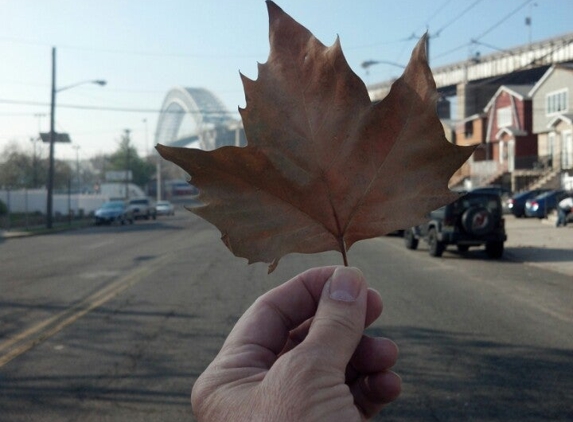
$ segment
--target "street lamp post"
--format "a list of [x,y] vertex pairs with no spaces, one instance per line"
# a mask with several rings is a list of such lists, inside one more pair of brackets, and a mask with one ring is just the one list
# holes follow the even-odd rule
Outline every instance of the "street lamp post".
[[54,171],[54,148],[56,140],[55,123],[56,93],[84,84],[91,83],[97,84],[103,87],[106,83],[106,80],[91,80],[83,81],[57,89],[56,88],[56,48],[52,46],[52,74],[51,97],[50,120],[49,145],[49,163],[47,187],[47,205],[46,210],[47,214],[46,225],[47,229],[51,229],[53,224],[53,205]]
[[148,139],[148,129],[147,118],[145,118],[141,121],[144,123],[145,127],[145,156],[147,157],[149,156]]
[[124,129],[124,134],[125,132],[124,138],[126,146],[126,155],[125,160],[126,158],[125,167],[126,167],[125,172],[125,196],[126,200],[129,200],[129,196],[130,166],[130,135],[131,129]]
[[368,71],[368,68],[374,65],[381,64],[386,64],[402,68],[404,69],[406,66],[395,62],[383,60],[368,60],[361,63],[361,67]]
[[75,149],[76,153],[76,174],[77,192],[81,194],[81,186],[80,165],[79,154],[80,146],[78,145],[73,145],[72,148]]

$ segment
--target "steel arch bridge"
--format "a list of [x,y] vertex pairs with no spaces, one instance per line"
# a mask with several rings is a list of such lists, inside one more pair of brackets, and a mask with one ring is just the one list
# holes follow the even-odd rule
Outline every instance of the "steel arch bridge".
[[[179,86],[170,90],[165,97],[158,120],[155,135],[155,143],[173,146],[182,146],[197,141],[201,149],[210,150],[229,144],[239,144],[244,136],[230,131],[238,131],[240,124],[234,119],[221,101],[209,90],[202,88],[192,88]],[[186,116],[190,118],[195,127],[193,131],[180,135],[179,133]]]

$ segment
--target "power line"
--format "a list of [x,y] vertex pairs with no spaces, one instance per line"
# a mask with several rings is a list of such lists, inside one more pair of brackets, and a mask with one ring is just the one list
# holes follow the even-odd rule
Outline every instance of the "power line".
[[462,45],[461,45],[438,55],[435,55],[433,58],[435,59],[443,57],[455,52],[456,52],[471,45],[471,43],[467,43]]
[[439,36],[442,31],[454,23],[479,3],[483,0],[476,0],[459,14],[455,17],[442,26],[442,27],[435,32],[434,36]]
[[[176,110],[163,110],[147,108],[114,107],[104,106],[94,106],[70,104],[58,104],[58,108],[62,108],[86,110],[108,111],[117,112],[151,113],[163,113],[186,114],[218,115],[227,115],[238,114],[229,111],[203,110],[192,111],[190,110],[184,110],[180,111]],[[50,103],[7,99],[0,99],[0,104],[13,104],[27,106],[36,106],[49,107]]]
[[513,15],[532,1],[533,0],[526,0],[525,2],[505,16],[499,21],[492,26],[480,35],[479,36],[474,38],[476,41],[482,38],[493,30],[497,28],[498,27],[509,18],[513,16]]
[[[84,51],[113,54],[141,56],[146,57],[164,57],[190,59],[207,59],[252,58],[258,58],[267,54],[215,54],[178,52],[174,53],[154,51],[130,50],[111,49],[77,45],[67,44],[58,44],[58,49],[62,49]],[[32,45],[48,47],[52,47],[52,44],[40,40],[24,39],[5,37],[0,37],[0,42],[7,42],[19,44]]]
[[487,43],[485,43],[475,40],[474,41],[472,38],[471,43],[481,45],[488,48],[501,52],[505,52],[510,51],[507,49],[503,49],[492,45]]
[[[479,42],[479,39],[483,37],[498,27],[504,22],[528,4],[534,0],[526,0],[525,2],[505,16],[499,21],[489,28],[476,38],[472,38],[470,42],[459,46],[449,50],[439,55],[435,56],[435,58],[443,57],[464,48],[466,48],[474,44],[481,44],[487,47],[500,51],[505,51],[498,48]],[[478,0],[468,7],[464,12],[468,10],[482,0]]]
[[441,12],[451,1],[452,0],[447,0],[427,19],[426,23],[429,24],[431,20]]

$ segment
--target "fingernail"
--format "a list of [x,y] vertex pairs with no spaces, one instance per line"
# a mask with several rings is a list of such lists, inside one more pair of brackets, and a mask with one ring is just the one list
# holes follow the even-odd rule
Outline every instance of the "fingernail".
[[330,285],[330,298],[339,301],[348,302],[352,302],[356,300],[361,290],[361,280],[362,276],[359,270],[353,268],[343,267],[337,267],[331,278]]

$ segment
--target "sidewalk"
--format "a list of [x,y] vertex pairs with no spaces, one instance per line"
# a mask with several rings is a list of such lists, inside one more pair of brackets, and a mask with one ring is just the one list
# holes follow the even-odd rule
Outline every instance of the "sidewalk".
[[93,225],[93,219],[85,219],[83,220],[76,220],[71,223],[67,222],[54,222],[52,229],[46,229],[44,225],[38,226],[30,226],[28,230],[24,228],[18,227],[11,228],[10,230],[0,229],[0,242],[4,239],[23,237],[56,233],[64,231],[80,229],[86,227]]
[[516,218],[510,214],[504,216],[508,239],[505,244],[505,256],[510,259],[572,276],[573,282],[573,222],[564,227],[555,228],[555,218],[540,220],[536,218]]

